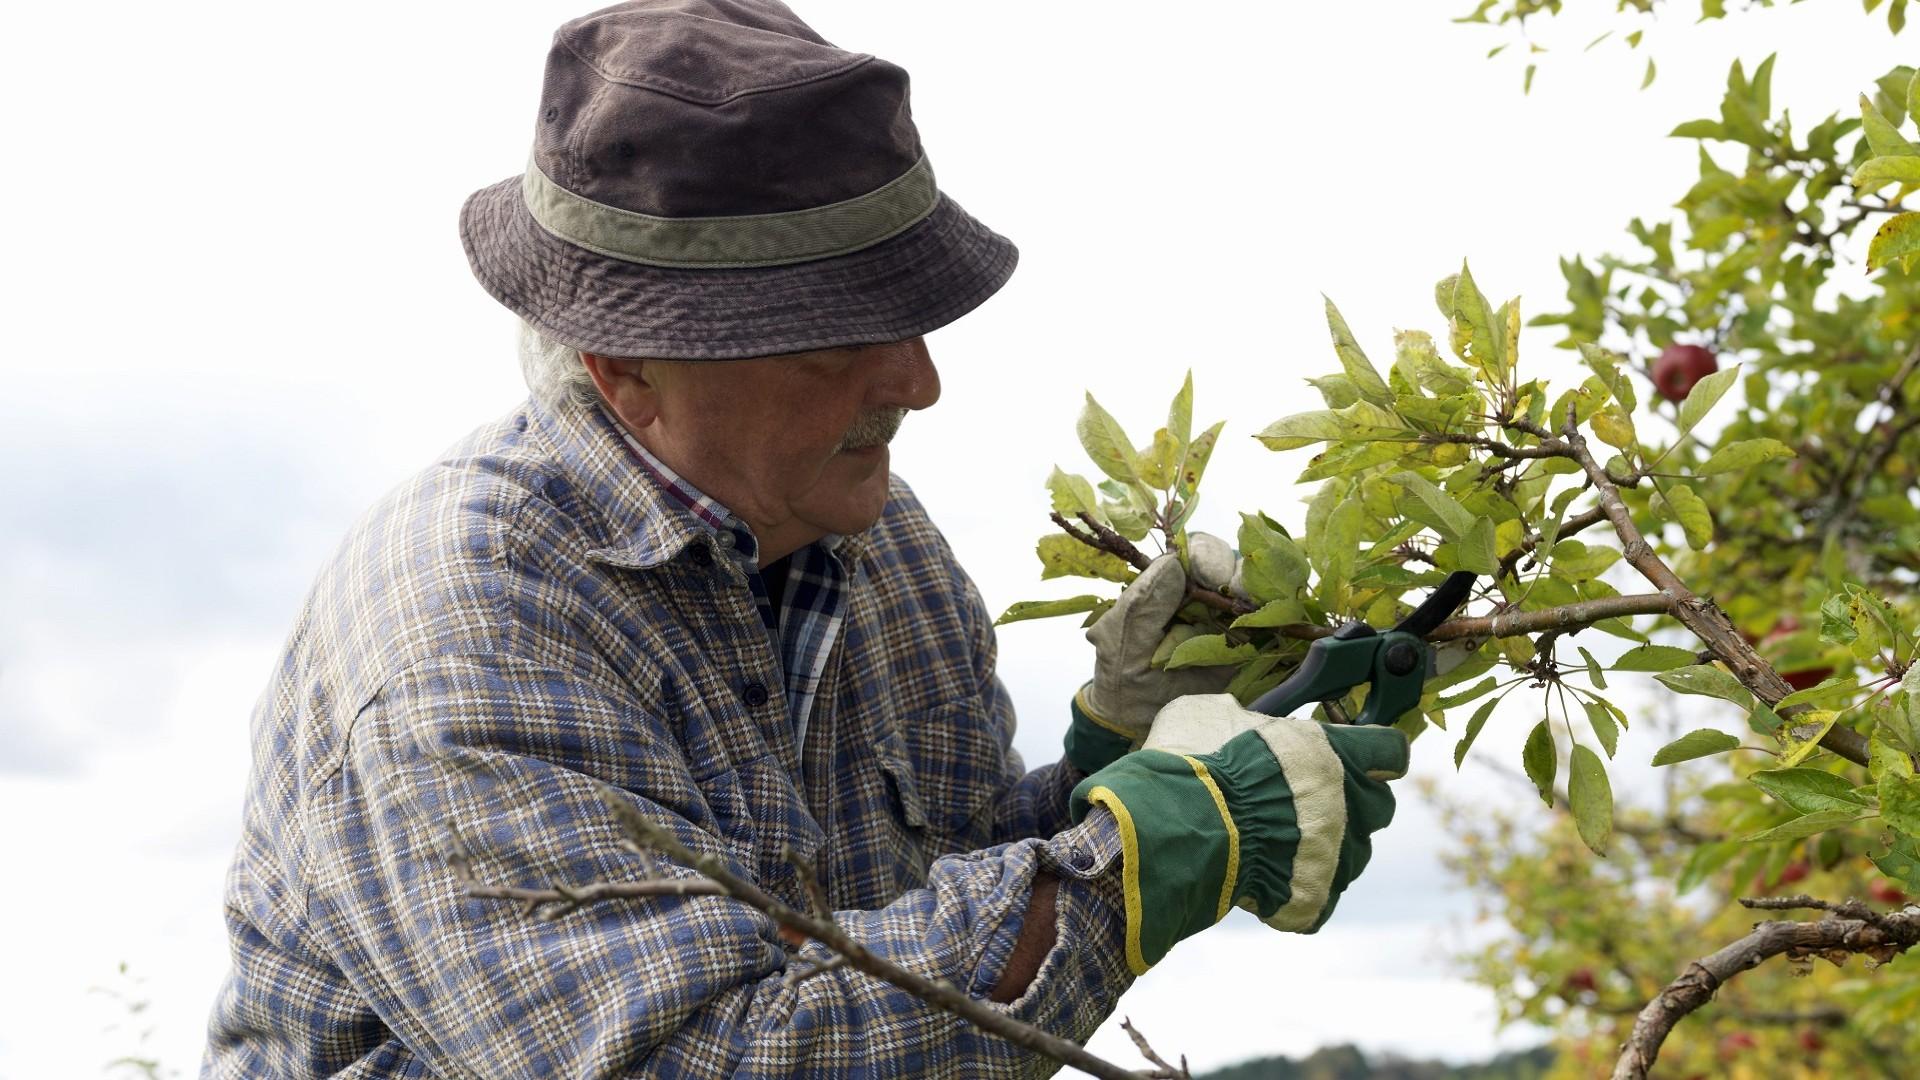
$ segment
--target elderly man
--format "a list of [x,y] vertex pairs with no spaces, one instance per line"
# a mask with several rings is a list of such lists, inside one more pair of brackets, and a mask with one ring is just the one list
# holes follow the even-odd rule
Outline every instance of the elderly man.
[[[1312,931],[1368,857],[1368,835],[1392,813],[1384,780],[1405,770],[1405,742],[1388,729],[1349,731],[1241,712],[1208,676],[1154,671],[1148,660],[1185,595],[1187,573],[1173,557],[1157,561],[1093,629],[1097,673],[1074,703],[1066,759],[1028,772],[1010,746],[1014,711],[997,676],[990,614],[908,486],[889,474],[887,444],[906,412],[934,405],[941,388],[923,335],[976,307],[1010,276],[1016,250],[939,191],[909,115],[904,70],[826,42],[775,0],[636,0],[567,23],[553,41],[527,172],[474,194],[460,221],[472,268],[488,292],[520,316],[531,398],[377,504],[318,578],[254,718],[254,763],[242,839],[226,889],[234,968],[214,1008],[204,1075],[222,1077],[1039,1075],[1051,1063],[849,968],[790,984],[784,973],[825,959],[821,944],[788,940],[765,915],[727,898],[688,894],[592,904],[550,922],[469,895],[450,853],[456,843],[477,880],[530,887],[642,876],[601,801],[608,791],[790,904],[806,902],[783,848],[811,858],[842,926],[871,950],[1071,1040],[1089,1036],[1136,974],[1239,903],[1280,929]],[[1212,578],[1225,581],[1232,553],[1203,544]]]

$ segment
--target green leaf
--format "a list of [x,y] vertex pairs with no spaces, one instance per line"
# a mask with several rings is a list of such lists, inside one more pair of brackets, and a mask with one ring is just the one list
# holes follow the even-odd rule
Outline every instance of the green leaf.
[[1480,368],[1490,384],[1503,383],[1508,366],[1504,357],[1505,328],[1497,324],[1492,308],[1473,280],[1467,265],[1463,263],[1462,270],[1452,281],[1452,290],[1446,310],[1452,324],[1452,346],[1456,355]]
[[1861,820],[1868,815],[1859,812],[1824,811],[1800,817],[1779,826],[1742,838],[1747,843],[1778,842],[1804,839],[1817,834]]
[[1822,618],[1820,636],[1822,641],[1838,645],[1851,644],[1859,635],[1854,616],[1853,603],[1845,593],[1835,592],[1823,602],[1820,610]]
[[1297,595],[1309,578],[1308,560],[1293,540],[1267,525],[1259,516],[1243,514],[1237,541],[1242,559],[1241,568],[1242,586],[1256,603],[1297,602]]
[[1304,623],[1308,621],[1304,606],[1297,598],[1289,597],[1268,602],[1256,610],[1239,616],[1232,621],[1231,628],[1267,628]]
[[1693,851],[1675,882],[1675,893],[1683,895],[1692,890],[1744,851],[1744,846],[1734,841],[1703,843]]
[[1331,299],[1323,296],[1328,324],[1335,349],[1346,374],[1362,398],[1383,408],[1392,407],[1392,395],[1376,369],[1358,345],[1344,319]]
[[1594,656],[1585,647],[1577,647],[1586,665],[1588,677],[1597,689],[1604,690],[1609,687],[1603,675],[1604,670]]
[[1897,183],[1907,186],[1920,186],[1920,156],[1889,156],[1870,158],[1859,166],[1852,179],[1852,184],[1863,192],[1874,192],[1890,183]]
[[1370,441],[1382,439],[1414,440],[1419,435],[1385,409],[1363,400],[1340,410],[1319,410],[1287,416],[1270,424],[1254,437],[1271,449],[1278,451],[1293,449],[1317,442]]
[[1478,735],[1500,699],[1496,697],[1485,700],[1472,716],[1462,736],[1455,746],[1454,756],[1456,770],[1460,767],[1468,750]]
[[1211,426],[1191,441],[1186,451],[1175,489],[1177,495],[1182,499],[1191,502],[1206,468],[1224,425],[1223,421]]
[[1678,410],[1678,422],[1680,430],[1683,434],[1691,431],[1708,413],[1737,379],[1742,369],[1742,365],[1736,365],[1718,370],[1696,381]]
[[1523,749],[1523,763],[1527,775],[1535,784],[1544,802],[1550,807],[1554,805],[1554,794],[1553,785],[1557,771],[1557,757],[1549,722],[1543,719],[1531,731]]
[[1042,537],[1035,550],[1043,564],[1042,580],[1070,576],[1095,578],[1122,583],[1130,582],[1137,575],[1131,566],[1116,556],[1104,551],[1099,551],[1061,532]]
[[1609,758],[1615,755],[1618,737],[1618,727],[1611,712],[1603,705],[1594,701],[1584,701],[1583,706],[1591,727]]
[[1681,525],[1689,546],[1695,550],[1703,550],[1711,543],[1713,536],[1713,518],[1704,501],[1686,484],[1675,482],[1667,485],[1663,493],[1665,502],[1677,522]]
[[1700,729],[1688,733],[1664,746],[1653,756],[1651,764],[1658,767],[1730,751],[1740,745],[1739,738],[1714,729]]
[[1253,659],[1259,652],[1251,642],[1228,646],[1224,634],[1196,635],[1180,643],[1172,652],[1165,664],[1166,671],[1190,667],[1217,666],[1240,663]]
[[1699,119],[1684,122],[1677,126],[1669,133],[1669,137],[1709,139],[1719,140],[1725,138],[1725,132],[1720,122],[1710,119]]
[[1340,591],[1350,587],[1360,538],[1360,531],[1365,519],[1364,507],[1358,499],[1346,499],[1336,506],[1327,519],[1325,528],[1316,541],[1313,550],[1315,568],[1319,570],[1322,587],[1332,584]]
[[1656,65],[1653,57],[1649,56],[1640,89],[1644,90],[1654,82],[1656,77]]
[[1785,750],[1779,762],[1781,768],[1790,768],[1800,764],[1817,749],[1820,739],[1834,726],[1839,714],[1830,710],[1811,710],[1793,717],[1778,733],[1783,739]]
[[1868,800],[1860,794],[1843,778],[1817,769],[1805,768],[1787,768],[1757,772],[1748,777],[1753,784],[1774,798],[1802,814],[1830,811],[1854,813],[1871,808]]
[[[1898,133],[1897,128],[1882,115],[1867,96],[1862,94],[1859,99],[1862,116],[1862,129],[1874,156],[1911,156],[1920,155],[1920,150]],[[1896,102],[1893,107],[1899,108]]]
[[1167,429],[1183,450],[1190,444],[1192,431],[1192,409],[1193,387],[1192,373],[1190,368],[1185,377],[1182,387],[1176,394],[1170,406]]
[[1744,708],[1752,702],[1752,694],[1733,676],[1711,665],[1694,665],[1658,673],[1654,676],[1657,681],[1680,693],[1715,697],[1732,702]]
[[1920,259],[1920,212],[1899,214],[1883,224],[1877,229],[1869,245],[1867,264],[1869,270],[1879,270],[1898,263],[1903,273],[1911,273],[1915,259]]
[[1467,689],[1456,694],[1435,698],[1435,707],[1444,710],[1452,709],[1476,699],[1497,688],[1497,678],[1489,677]]
[[996,626],[1021,621],[1088,612],[1106,602],[1106,598],[1095,595],[1082,595],[1064,599],[1015,602],[994,622]]
[[1890,827],[1910,837],[1920,838],[1920,780],[1888,774],[1882,777],[1878,785],[1881,817]]
[[1183,448],[1167,428],[1160,428],[1155,431],[1152,442],[1137,454],[1135,466],[1139,478],[1147,487],[1157,490],[1167,490],[1173,486]]
[[1076,431],[1083,447],[1100,470],[1119,483],[1130,484],[1139,479],[1135,469],[1134,447],[1118,423],[1088,392],[1085,405],[1076,424]]
[[1605,767],[1598,756],[1588,747],[1576,744],[1571,751],[1569,777],[1569,800],[1579,835],[1591,850],[1604,857],[1610,843],[1613,824],[1613,798]]
[[1077,521],[1076,514],[1086,512],[1098,521],[1105,522],[1106,518],[1092,485],[1081,476],[1067,473],[1055,466],[1046,483],[1051,499],[1052,509],[1071,521]]
[[1401,471],[1388,478],[1405,489],[1415,498],[1412,502],[1403,502],[1399,508],[1404,515],[1434,529],[1446,540],[1459,540],[1474,528],[1476,517],[1451,496],[1420,474],[1409,471]]
[[1774,705],[1776,711],[1787,709],[1797,705],[1810,704],[1821,706],[1842,706],[1858,692],[1858,686],[1850,676],[1831,676],[1815,686],[1792,692]]
[[1911,837],[1896,833],[1893,837],[1888,853],[1871,856],[1877,868],[1884,874],[1900,882],[1909,892],[1920,892],[1920,842]]
[[1663,645],[1649,644],[1627,650],[1614,663],[1612,670],[1619,672],[1660,672],[1696,664],[1698,660],[1696,653],[1690,650]]
[[1795,456],[1793,451],[1782,442],[1771,438],[1755,438],[1720,445],[1694,472],[1698,475],[1709,475],[1745,469],[1773,460]]
[[1482,517],[1476,519],[1468,532],[1457,545],[1456,554],[1460,567],[1481,575],[1492,576],[1498,571],[1499,561],[1494,542],[1495,524],[1490,518]]

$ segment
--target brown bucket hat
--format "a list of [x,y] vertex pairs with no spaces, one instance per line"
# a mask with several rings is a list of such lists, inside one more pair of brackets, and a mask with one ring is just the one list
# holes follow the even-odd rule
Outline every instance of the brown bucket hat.
[[551,339],[600,355],[680,359],[731,359],[900,340],[923,334],[962,316],[995,292],[1012,274],[1018,250],[938,190],[909,112],[907,72],[891,62],[832,46],[777,0],[633,0],[571,21],[558,29],[548,56],[532,159],[525,173],[475,192],[461,210],[461,235],[473,272],[489,293]]

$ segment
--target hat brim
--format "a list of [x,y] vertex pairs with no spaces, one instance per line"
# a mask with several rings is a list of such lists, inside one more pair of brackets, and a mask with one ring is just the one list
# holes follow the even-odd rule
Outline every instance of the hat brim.
[[602,255],[560,239],[540,226],[526,206],[518,175],[474,193],[461,209],[461,236],[473,272],[490,295],[553,340],[600,355],[676,359],[737,359],[902,340],[932,331],[971,311],[1006,283],[1017,261],[1017,249],[942,193],[929,216],[891,238],[860,251],[802,263],[754,269],[678,269],[637,264]]

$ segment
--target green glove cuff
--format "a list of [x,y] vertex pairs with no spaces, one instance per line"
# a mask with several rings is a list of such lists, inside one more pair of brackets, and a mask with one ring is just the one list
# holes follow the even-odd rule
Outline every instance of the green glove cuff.
[[1064,741],[1065,759],[1082,773],[1093,774],[1132,751],[1136,742],[1133,737],[1106,724],[1088,709],[1085,702],[1086,686],[1074,694],[1071,706],[1072,719]]
[[[1076,786],[1069,807],[1076,823],[1096,804],[1111,810],[1122,833],[1122,870],[1127,922],[1126,957],[1134,975],[1143,974],[1177,942],[1218,922],[1236,901],[1257,911],[1276,911],[1287,899],[1287,873],[1299,836],[1284,776],[1266,745],[1250,732],[1211,755],[1189,756],[1146,750],[1127,755]],[[1239,786],[1261,791],[1265,798],[1238,799]]]

